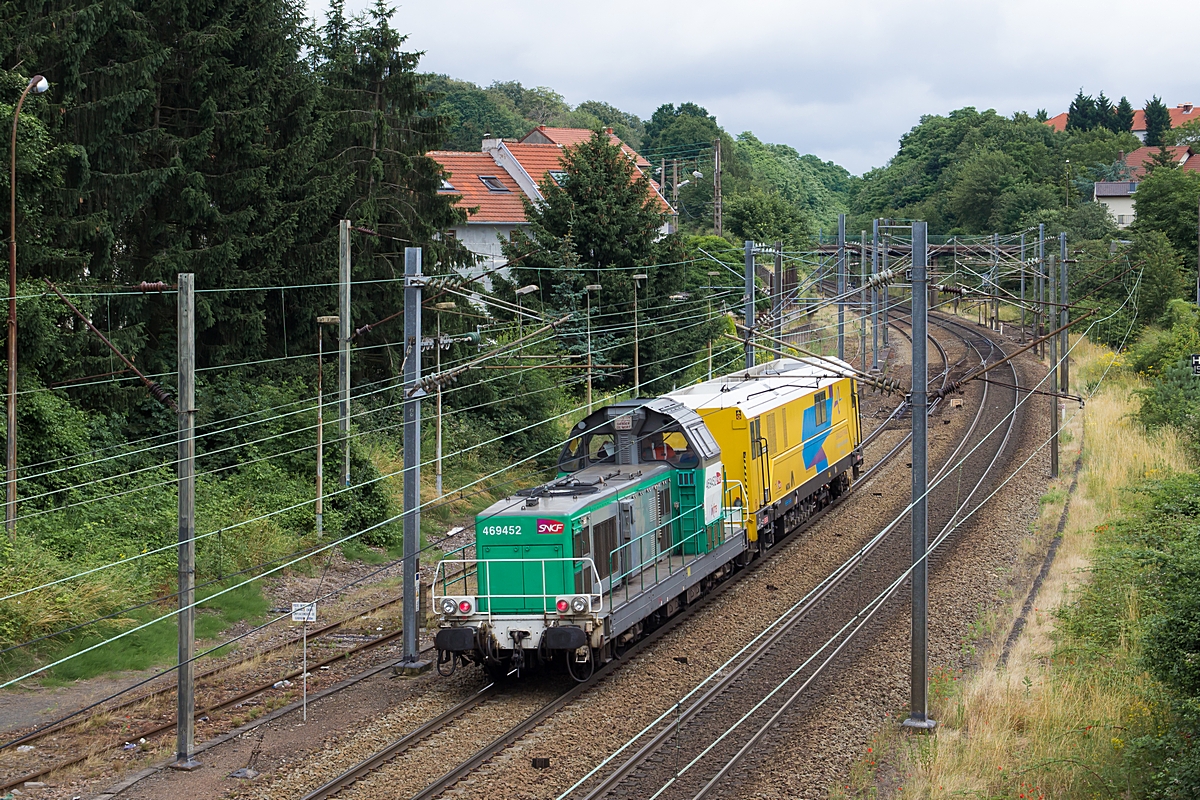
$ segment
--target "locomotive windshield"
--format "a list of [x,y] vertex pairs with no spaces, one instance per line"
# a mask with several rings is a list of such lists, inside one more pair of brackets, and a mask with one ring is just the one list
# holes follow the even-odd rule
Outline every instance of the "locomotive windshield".
[[698,415],[677,402],[666,398],[624,401],[595,411],[575,426],[571,437],[561,452],[558,465],[561,473],[569,474],[597,465],[631,466],[641,464],[665,463],[681,469],[694,469],[720,455],[719,447]]

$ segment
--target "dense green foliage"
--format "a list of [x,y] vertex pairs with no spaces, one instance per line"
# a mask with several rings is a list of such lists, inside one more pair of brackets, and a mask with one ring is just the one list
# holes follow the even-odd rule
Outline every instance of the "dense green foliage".
[[1135,150],[1139,142],[1129,133],[1115,133],[1104,127],[1060,133],[1023,113],[1006,118],[991,110],[982,112],[967,107],[943,116],[928,116],[901,139],[900,149],[887,166],[866,173],[850,207],[855,214],[852,229],[875,217],[928,220],[932,234],[971,234],[1018,230],[1046,222],[1049,230],[1066,230],[1073,240],[1102,238],[1116,232],[1103,210],[1090,202],[1092,181],[1109,178],[1118,167],[1120,153]]
[[[1194,746],[1200,731],[1200,555],[1200,476],[1186,473],[1148,481],[1127,498],[1123,517],[1096,528],[1096,546],[1089,582],[1083,586],[1074,603],[1063,610],[1065,639],[1057,658],[1099,660],[1122,640],[1137,640],[1144,664],[1160,685],[1151,688],[1140,714],[1135,712],[1114,735],[1123,742],[1121,783],[1124,796],[1174,800],[1196,797],[1200,790],[1200,751]],[[1114,613],[1114,609],[1129,609],[1132,613]]]
[[[127,291],[141,280],[174,282],[177,272],[196,273],[198,382],[197,579],[202,585],[239,572],[247,576],[305,553],[318,543],[314,536],[316,316],[337,310],[337,220],[352,220],[355,291],[352,317],[358,325],[393,315],[402,299],[394,279],[407,245],[423,246],[427,273],[447,270],[471,260],[464,247],[438,235],[462,216],[438,191],[441,169],[423,153],[442,145],[448,121],[431,111],[435,98],[382,2],[351,20],[334,1],[324,28],[314,29],[294,0],[130,3],[130,1],[0,3],[0,102],[8,111],[35,70],[49,78],[50,90],[25,101],[18,142],[19,498],[16,541],[0,544],[0,583],[7,591],[114,562],[131,562],[0,606],[0,645],[68,628],[98,615],[116,614],[112,621],[71,635],[92,637],[142,618],[126,609],[159,595],[169,601],[175,574],[174,413],[162,407],[42,283],[44,277],[73,292],[76,305],[129,359],[172,389],[176,347],[175,296]],[[350,450],[350,490],[340,490],[344,445],[327,429],[325,535],[346,535],[375,526],[395,513],[391,493],[373,455],[398,401],[389,385],[402,359],[395,325],[381,325],[357,337],[353,380],[362,390]],[[398,531],[385,525],[366,534],[367,543],[387,546]],[[449,407],[471,402],[466,389],[446,396]],[[446,324],[450,333],[466,329],[467,319],[455,313]],[[0,655],[5,670],[30,654]],[[336,385],[335,366],[326,359],[325,385]],[[445,357],[463,356],[458,344]]]

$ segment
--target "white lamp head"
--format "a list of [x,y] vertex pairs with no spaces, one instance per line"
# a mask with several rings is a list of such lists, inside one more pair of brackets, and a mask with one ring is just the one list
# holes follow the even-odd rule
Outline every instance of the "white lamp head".
[[38,93],[42,93],[48,90],[49,86],[47,79],[43,76],[39,75],[35,75],[30,79],[31,91],[36,94]]

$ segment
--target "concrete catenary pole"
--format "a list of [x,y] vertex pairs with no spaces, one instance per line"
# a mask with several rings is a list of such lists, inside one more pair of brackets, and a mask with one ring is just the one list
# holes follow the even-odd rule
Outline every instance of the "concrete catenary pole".
[[[1050,422],[1051,438],[1050,442],[1051,478],[1057,478],[1059,474],[1059,437],[1058,432],[1059,424],[1057,391],[1059,386],[1059,373],[1058,342],[1059,336],[1049,336],[1049,344],[1050,374],[1048,399],[1050,403]],[[1050,255],[1047,264],[1047,275],[1049,286],[1049,296],[1053,299],[1056,295],[1056,286],[1057,282],[1054,256]]]
[[912,381],[911,404],[912,431],[911,536],[911,661],[910,714],[903,726],[929,730],[937,724],[928,718],[927,677],[927,609],[928,605],[927,514],[927,441],[928,367],[927,313],[928,309],[927,276],[928,249],[927,222],[913,222],[912,287]]
[[[1060,258],[1059,295],[1057,299],[1060,304],[1059,326],[1065,326],[1069,320],[1069,311],[1067,307],[1069,294],[1067,246],[1067,236],[1064,231],[1060,236]],[[1060,391],[1065,394],[1069,392],[1069,332],[1065,328],[1061,333],[1060,351],[1061,355],[1060,380]]]
[[[871,316],[872,338],[872,370],[879,371],[879,323],[878,316],[879,292],[876,285],[872,285],[871,292]],[[877,276],[879,271],[879,219],[874,219],[873,223],[872,242],[872,277]]]
[[[881,290],[882,330],[882,346],[886,348],[889,344],[890,293],[890,286],[885,283]],[[888,229],[883,233],[882,240],[883,248],[880,257],[880,269],[885,272],[889,269],[890,257],[890,247],[891,243],[890,220],[885,219],[883,223]]]
[[[1038,310],[1036,314],[1035,329],[1035,337],[1041,337],[1045,330],[1043,326],[1046,320],[1045,315],[1045,277],[1046,273],[1045,252],[1045,224],[1039,224],[1038,235],[1038,245],[1036,286],[1037,306]],[[1046,352],[1045,340],[1041,340],[1039,344],[1039,357],[1044,359]]]
[[1020,236],[1020,305],[1021,309],[1020,336],[1020,341],[1023,342],[1025,337],[1026,311],[1025,307],[1026,279],[1025,269],[1026,263],[1026,238],[1024,232]]
[[755,298],[754,294],[755,284],[754,268],[755,264],[754,242],[747,240],[744,243],[745,271],[745,303],[744,312],[746,332],[745,351],[745,362],[747,369],[755,366],[754,337],[755,333]]
[[860,230],[860,298],[859,305],[860,339],[859,357],[861,369],[866,369],[866,351],[867,311],[867,277],[866,234],[866,230]]
[[402,665],[415,665],[418,661],[418,592],[420,533],[420,442],[421,392],[419,388],[421,376],[421,311],[423,278],[422,271],[422,248],[406,247],[405,252],[405,296],[404,319],[405,353],[403,372],[404,401],[403,410],[403,500],[404,507],[403,528],[403,610],[402,614],[403,646]]
[[178,542],[178,609],[177,742],[175,768],[189,770],[199,766],[193,757],[194,746],[195,564],[195,348],[194,273],[178,274],[177,314],[178,380],[177,416]]
[[350,370],[351,363],[350,352],[350,342],[352,335],[351,304],[351,257],[349,220],[341,220],[339,225],[339,430],[344,450],[342,482],[343,487],[349,487],[350,483]]
[[773,323],[773,335],[775,339],[783,340],[783,329],[784,295],[782,241],[775,241],[774,271],[772,283],[774,316]]
[[847,290],[846,281],[846,214],[839,214],[838,219],[837,285],[838,301],[837,354],[840,360],[845,360],[845,303],[844,296]]

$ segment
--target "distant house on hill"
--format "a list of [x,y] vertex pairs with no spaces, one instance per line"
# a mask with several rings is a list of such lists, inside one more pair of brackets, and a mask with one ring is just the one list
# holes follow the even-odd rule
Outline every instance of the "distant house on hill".
[[[1200,118],[1200,110],[1191,103],[1183,103],[1169,110],[1172,128],[1177,128],[1188,122]],[[1134,111],[1134,116],[1131,131],[1140,141],[1144,142],[1146,137],[1146,123],[1144,110],[1139,109]],[[1047,120],[1045,124],[1060,132],[1065,131],[1067,126],[1068,112],[1063,112]]]
[[[1135,195],[1139,184],[1146,174],[1155,154],[1160,150],[1156,147],[1142,147],[1123,157],[1130,174],[1129,180],[1117,181],[1101,181],[1094,184],[1094,201],[1104,204],[1119,228],[1128,228],[1135,220]],[[1186,171],[1200,172],[1200,155],[1195,155],[1189,146],[1176,146],[1166,148],[1173,161]]]
[[[539,126],[520,139],[484,138],[480,152],[434,151],[426,154],[441,165],[446,175],[440,193],[460,195],[455,205],[469,212],[466,223],[444,233],[459,239],[471,252],[481,256],[481,263],[472,271],[477,277],[493,271],[505,262],[501,249],[501,239],[511,239],[516,230],[527,223],[522,202],[523,196],[535,203],[544,199],[538,186],[548,178],[559,183],[565,173],[562,162],[563,151],[589,140],[592,130]],[[610,128],[606,131],[613,143],[618,145],[641,174],[651,175],[651,164],[622,141]],[[658,183],[651,178],[650,182],[662,211],[669,216],[676,213],[663,196]],[[670,222],[662,228],[664,233],[670,233],[674,225]]]

